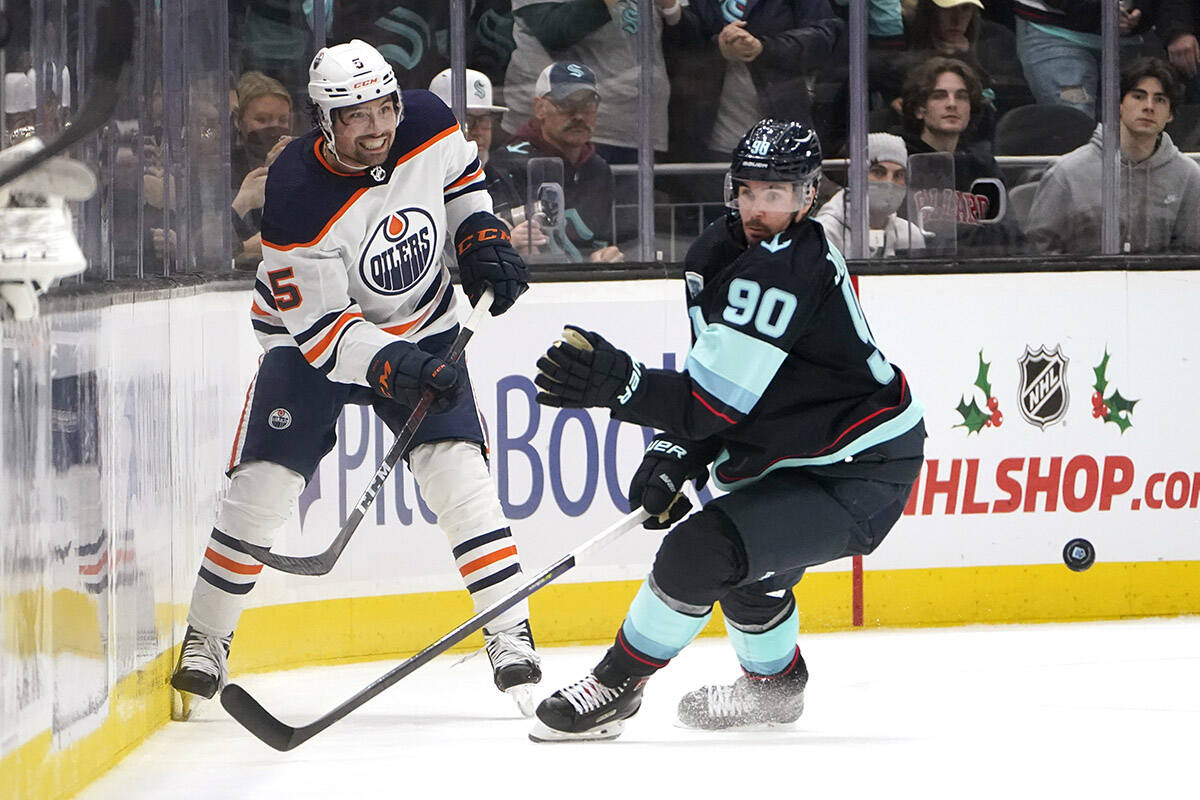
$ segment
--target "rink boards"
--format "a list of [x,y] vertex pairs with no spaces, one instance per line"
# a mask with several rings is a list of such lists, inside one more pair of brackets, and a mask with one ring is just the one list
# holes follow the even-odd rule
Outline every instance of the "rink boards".
[[[862,278],[860,298],[882,352],[904,370],[926,411],[928,460],[904,516],[884,544],[857,569],[847,560],[811,571],[797,590],[805,631],[865,625],[935,625],[1200,613],[1200,463],[1194,401],[1200,390],[1192,349],[1199,339],[1200,276],[1181,271]],[[246,388],[259,354],[248,325],[249,291],[215,291],[47,316],[28,324],[5,323],[2,380],[4,536],[0,545],[0,674],[0,786],[18,786],[16,797],[52,797],[88,780],[167,716],[165,680],[217,499]],[[681,367],[689,340],[680,281],[536,284],[509,314],[490,321],[467,350],[479,404],[488,421],[493,475],[527,567],[540,568],[626,511],[624,493],[649,432],[609,421],[604,413],[545,409],[533,403],[533,363],[566,322],[597,331],[650,366]],[[413,652],[471,613],[446,545],[405,470],[382,493],[333,573],[320,579],[263,573],[234,645],[235,670]],[[636,530],[533,598],[533,624],[542,643],[598,641],[610,637],[653,557],[660,536]],[[339,424],[339,441],[300,500],[299,513],[275,549],[300,555],[325,549],[392,439],[365,409],[350,408]],[[1061,562],[1062,545],[1078,536],[1095,544],[1098,563],[1085,573],[1069,572]]]

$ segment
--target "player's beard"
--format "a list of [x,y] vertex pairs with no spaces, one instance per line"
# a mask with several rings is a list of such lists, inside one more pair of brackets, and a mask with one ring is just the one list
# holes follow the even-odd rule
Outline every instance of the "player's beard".
[[377,150],[368,150],[361,146],[360,142],[365,139],[370,139],[376,137],[359,137],[354,140],[354,154],[350,156],[354,161],[366,167],[371,167],[383,164],[386,160],[394,139],[394,133],[385,135],[385,140],[382,147]]

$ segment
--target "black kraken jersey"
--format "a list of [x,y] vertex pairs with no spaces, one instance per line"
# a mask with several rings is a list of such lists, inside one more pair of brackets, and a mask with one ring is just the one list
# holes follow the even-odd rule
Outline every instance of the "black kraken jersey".
[[885,444],[917,428],[924,414],[900,369],[888,361],[875,342],[857,299],[842,254],[827,242],[819,224],[804,219],[768,241],[747,247],[734,239],[724,218],[709,226],[687,252],[685,275],[693,342],[682,372],[644,369],[638,392],[612,412],[616,418],[656,427],[670,434],[706,443],[716,455],[712,473],[718,487],[732,490],[780,467],[827,467],[888,449]]

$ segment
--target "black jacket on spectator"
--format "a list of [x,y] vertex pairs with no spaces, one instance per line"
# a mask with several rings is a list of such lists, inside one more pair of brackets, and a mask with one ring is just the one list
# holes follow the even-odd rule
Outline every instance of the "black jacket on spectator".
[[[1000,200],[998,193],[1005,192],[1000,171],[986,141],[961,142],[954,153],[956,201],[951,209],[940,196],[930,202],[938,214],[954,213],[958,221],[957,230],[958,247],[962,250],[978,256],[999,256],[1015,254],[1024,248],[1024,237],[1009,217],[992,224],[980,224],[976,218],[990,219],[994,212],[988,214],[980,201],[986,200],[987,207],[996,208]],[[937,152],[917,135],[907,133],[904,137],[910,159],[910,177],[912,173],[911,158],[916,155]],[[973,191],[972,184],[980,178],[993,178],[1001,181],[1001,186],[988,185]]]
[[[835,16],[827,0],[762,0],[747,4],[746,29],[763,43],[763,52],[748,65],[765,117],[811,123],[811,96],[806,83],[811,74],[827,66],[846,24]],[[717,36],[727,23],[721,11],[722,0],[694,0],[683,9],[680,22],[663,30],[664,53],[671,78],[669,121],[672,157],[683,161],[706,160],[708,141],[717,112],[726,65],[717,44]]]

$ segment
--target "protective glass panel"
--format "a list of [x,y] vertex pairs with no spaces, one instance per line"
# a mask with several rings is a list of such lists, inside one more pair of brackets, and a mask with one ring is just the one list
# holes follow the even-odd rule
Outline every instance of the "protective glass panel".
[[921,242],[921,249],[927,251],[927,255],[947,256],[956,254],[959,204],[956,187],[955,159],[951,153],[928,153],[909,156],[908,160],[907,219],[911,238]]

